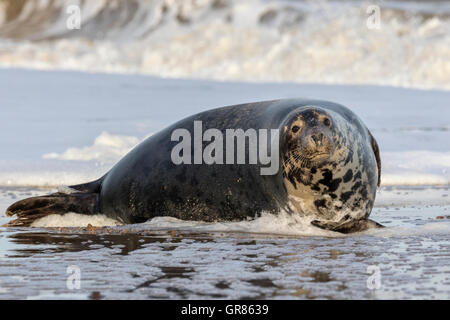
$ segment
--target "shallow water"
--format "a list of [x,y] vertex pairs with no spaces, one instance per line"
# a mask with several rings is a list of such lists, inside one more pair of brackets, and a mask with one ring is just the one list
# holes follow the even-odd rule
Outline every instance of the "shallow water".
[[[449,187],[392,187],[380,189],[371,218],[385,225],[385,229],[346,236],[334,234],[308,236],[244,232],[230,224],[225,228],[217,228],[217,224],[201,225],[179,221],[172,224],[150,223],[141,225],[97,228],[0,228],[0,298],[40,299],[67,298],[91,299],[96,298],[115,299],[181,298],[196,299],[212,298],[239,299],[245,298],[290,299],[450,299],[450,218]],[[20,198],[46,193],[50,190],[2,188],[0,192],[0,209],[2,213],[9,204]],[[80,275],[80,290],[72,280],[77,270]],[[1,216],[0,223],[7,222],[8,218]]]

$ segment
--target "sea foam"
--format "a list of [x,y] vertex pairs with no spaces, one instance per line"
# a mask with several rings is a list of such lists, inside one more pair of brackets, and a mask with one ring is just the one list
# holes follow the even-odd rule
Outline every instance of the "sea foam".
[[[3,18],[0,25],[0,65],[44,69],[65,69],[104,72],[140,73],[169,77],[182,77],[227,80],[377,84],[429,88],[450,88],[450,71],[449,50],[450,32],[449,5],[443,1],[403,2],[374,2],[380,13],[379,24],[374,28],[368,23],[373,17],[373,3],[358,1],[304,1],[254,0],[250,1],[224,0],[181,1],[145,0],[116,2],[117,8],[113,9],[110,1],[52,1],[50,11],[48,1],[25,1],[21,7],[12,0],[3,2]],[[82,18],[81,28],[74,30],[67,29],[67,6],[75,3],[81,6]],[[8,6],[14,6],[16,10],[8,10]]]

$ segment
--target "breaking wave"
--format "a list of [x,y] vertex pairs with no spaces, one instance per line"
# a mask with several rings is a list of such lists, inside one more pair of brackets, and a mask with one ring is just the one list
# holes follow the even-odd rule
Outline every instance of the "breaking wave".
[[80,148],[69,148],[64,152],[60,154],[58,153],[50,153],[42,155],[44,159],[74,160],[88,161],[93,160],[104,162],[112,162],[116,161],[126,154],[140,142],[138,138],[132,136],[112,135],[107,132],[102,132],[101,135],[96,138],[93,145],[91,146]]
[[[323,83],[365,83],[430,88],[450,88],[450,3],[442,1],[345,1],[217,0],[95,0],[0,0],[0,66],[48,69],[67,69],[97,72],[141,73],[169,77],[188,77],[227,80],[316,82]],[[73,12],[67,9],[74,4],[80,8],[80,29],[68,29],[67,23]],[[380,9],[380,19],[373,20],[376,8]]]

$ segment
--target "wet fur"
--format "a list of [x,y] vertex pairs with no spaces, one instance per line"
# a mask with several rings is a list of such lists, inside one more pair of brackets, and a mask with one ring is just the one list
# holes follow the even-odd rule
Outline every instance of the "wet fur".
[[[316,215],[319,224],[368,219],[372,207],[378,174],[377,167],[378,155],[374,155],[376,143],[369,141],[370,132],[354,113],[341,105],[325,101],[297,99],[259,102],[220,108],[200,113],[182,120],[148,138],[124,157],[102,178],[94,182],[72,187],[78,191],[70,194],[58,193],[52,195],[22,200],[8,208],[7,214],[17,216],[8,226],[29,226],[37,219],[50,214],[62,214],[70,211],[87,214],[101,213],[124,223],[140,223],[157,216],[169,216],[187,220],[218,221],[235,221],[256,217],[265,212],[276,214],[282,210],[295,214]],[[193,133],[193,120],[203,121],[203,129],[216,128],[223,132],[227,129],[280,129],[280,171],[272,176],[260,176],[261,164],[251,165],[244,164],[222,165],[174,165],[170,158],[171,151],[176,142],[171,141],[170,136],[174,129],[184,128]],[[334,158],[319,165],[305,153],[292,151],[285,128],[303,109],[312,107],[314,117],[321,117],[324,110],[339,117],[344,126],[335,132],[333,146]],[[343,211],[330,206],[333,195],[339,197],[350,210],[357,209],[358,214],[341,216]],[[344,183],[346,172],[341,170],[351,163],[361,166],[354,169],[350,180]],[[293,196],[310,202],[306,207],[292,205]],[[350,187],[349,191],[342,189],[344,185]],[[318,199],[311,201],[311,194]]]
[[[286,142],[283,151],[283,172],[284,182],[290,196],[291,203],[295,211],[306,216],[314,216],[323,221],[341,224],[351,221],[357,221],[368,218],[374,203],[376,188],[380,180],[380,165],[378,148],[375,140],[367,129],[367,134],[362,134],[354,124],[345,120],[338,113],[320,108],[314,108],[310,110],[299,110],[298,114],[294,114],[285,125],[284,129]],[[332,146],[325,146],[324,150],[330,152],[329,157],[315,162],[304,149],[295,147],[299,142],[299,132],[292,133],[293,126],[303,125],[301,130],[307,130],[311,127],[318,127],[321,119],[325,117],[331,119],[332,125],[328,128],[330,141],[326,142]],[[377,173],[373,170],[377,168]]]

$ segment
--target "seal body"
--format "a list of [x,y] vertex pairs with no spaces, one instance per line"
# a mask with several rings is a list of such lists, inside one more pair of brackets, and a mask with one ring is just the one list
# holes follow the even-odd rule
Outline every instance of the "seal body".
[[[362,221],[366,221],[372,209],[380,173],[380,164],[377,144],[367,128],[353,112],[342,105],[325,101],[300,99],[260,102],[224,107],[203,112],[184,119],[149,137],[126,155],[102,178],[91,183],[71,187],[75,192],[68,195],[76,200],[77,195],[93,195],[89,198],[90,209],[80,213],[101,213],[125,223],[140,223],[157,216],[169,216],[187,220],[218,221],[230,221],[257,217],[263,212],[278,213],[282,211],[309,217],[316,226],[334,230],[351,230],[357,220],[361,230]],[[203,131],[213,129],[225,135],[228,129],[255,130],[276,130],[278,142],[277,159],[279,166],[273,174],[261,174],[263,168],[268,168],[260,159],[252,163],[238,163],[238,147],[233,147],[232,163],[174,163],[173,150],[180,141],[173,141],[173,131],[181,129],[195,136],[195,122],[202,124]],[[25,217],[37,209],[29,201],[25,207],[25,199],[10,207],[7,213]],[[245,159],[251,159],[253,151],[249,140],[245,140]],[[223,143],[214,152],[224,154],[231,151]],[[262,140],[256,145],[257,151],[264,147],[271,149]],[[189,158],[193,159],[198,151],[193,147]],[[210,142],[200,141],[203,150]],[[266,143],[273,144],[273,138]]]

